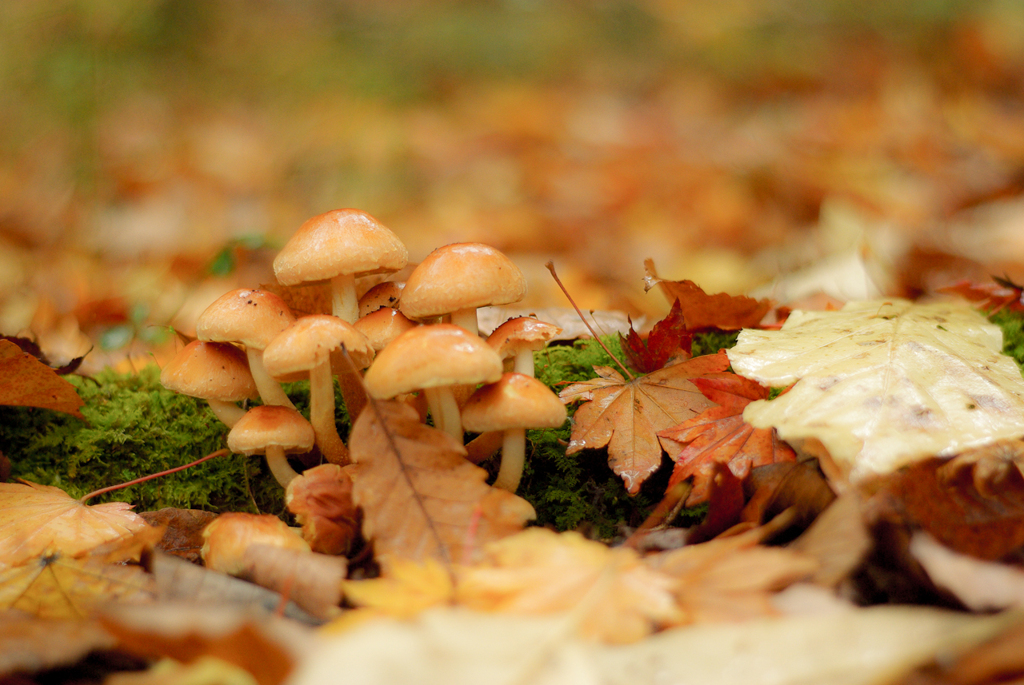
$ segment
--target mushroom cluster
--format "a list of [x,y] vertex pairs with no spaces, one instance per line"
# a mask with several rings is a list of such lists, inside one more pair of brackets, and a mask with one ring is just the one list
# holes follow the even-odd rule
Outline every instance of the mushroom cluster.
[[[161,380],[170,389],[207,400],[216,413],[231,429],[228,447],[243,454],[265,453],[270,469],[284,487],[297,475],[285,455],[312,450],[314,443],[326,461],[343,467],[351,460],[335,423],[334,380],[337,376],[348,413],[354,420],[369,398],[411,400],[440,429],[462,442],[464,425],[471,431],[503,436],[504,456],[496,486],[515,492],[523,467],[523,430],[559,426],[566,420],[564,407],[552,391],[533,379],[533,353],[560,331],[557,327],[526,317],[510,320],[485,340],[478,334],[477,308],[519,302],[527,291],[523,274],[510,259],[495,248],[477,243],[458,243],[435,249],[400,282],[386,279],[406,267],[409,254],[399,239],[372,216],[355,209],[337,209],[312,218],[303,223],[273,261],[275,277],[282,288],[314,283],[330,283],[331,313],[296,317],[283,298],[266,288],[239,289],[225,294],[206,309],[197,322],[197,341],[187,345],[162,373]],[[310,380],[310,421],[297,412],[279,383],[302,379]],[[264,406],[245,410],[235,403],[256,398],[257,391]]]

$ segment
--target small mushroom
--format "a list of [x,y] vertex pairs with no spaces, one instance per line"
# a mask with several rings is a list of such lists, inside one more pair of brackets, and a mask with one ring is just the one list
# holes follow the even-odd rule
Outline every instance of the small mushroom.
[[344,346],[359,369],[367,367],[375,354],[366,336],[341,319],[328,315],[312,315],[300,318],[273,339],[264,352],[264,363],[270,375],[279,378],[307,372],[310,382],[310,420],[316,435],[316,442],[328,462],[343,465],[349,463],[349,454],[337,431],[335,416],[334,389],[331,356]]
[[268,291],[257,289],[238,289],[224,294],[208,307],[199,317],[196,324],[197,337],[202,341],[238,343],[245,347],[249,368],[264,403],[294,408],[290,400],[279,385],[267,372],[263,363],[263,351],[275,336],[294,322],[295,318],[284,301],[278,296]]
[[397,308],[405,284],[391,281],[384,281],[368,289],[358,300],[360,318],[364,317],[384,307]]
[[479,388],[464,405],[462,415],[463,423],[467,430],[483,433],[494,431],[504,431],[501,464],[494,486],[514,493],[519,485],[525,461],[525,429],[530,428],[557,428],[565,422],[567,414],[564,404],[547,386],[533,378],[522,374],[512,372],[503,374],[499,381]]
[[401,270],[408,261],[408,252],[396,235],[367,213],[354,209],[336,209],[311,218],[303,223],[274,260],[273,267],[278,282],[285,286],[324,281],[331,282],[333,314],[349,323],[357,320],[359,311],[355,285],[356,276]]
[[370,396],[379,399],[388,399],[420,389],[424,391],[436,426],[462,443],[463,434],[458,408],[451,389],[455,385],[474,385],[496,381],[502,375],[501,359],[482,339],[451,323],[415,327],[401,334],[379,353],[365,375],[365,385]]
[[227,343],[205,342],[197,340],[189,343],[170,360],[161,371],[160,382],[166,388],[177,393],[206,400],[216,416],[230,428],[244,415],[245,411],[234,403],[239,401],[258,398],[258,392],[246,360],[246,355],[238,348]]
[[380,352],[393,340],[401,334],[417,325],[398,310],[390,307],[382,307],[356,320],[354,327],[366,336],[375,352]]
[[310,545],[278,517],[270,514],[261,515],[238,512],[227,512],[219,516],[204,528],[202,534],[204,542],[200,553],[207,569],[237,576],[244,574],[249,569],[245,557],[246,550],[255,545],[263,545],[301,552],[310,552]]
[[402,312],[411,319],[423,320],[450,315],[452,324],[460,326],[475,335],[479,334],[476,309],[483,306],[511,304],[522,300],[526,293],[526,281],[520,269],[505,255],[493,247],[478,243],[457,243],[435,249],[409,274],[399,305]]
[[228,434],[227,443],[232,452],[246,455],[265,454],[268,466],[280,485],[286,488],[289,482],[298,475],[289,464],[286,455],[290,453],[304,453],[311,450],[315,442],[315,435],[311,424],[295,410],[287,407],[271,405],[253,407],[238,421]]
[[487,339],[488,344],[498,352],[502,359],[513,358],[512,370],[532,377],[535,375],[533,352],[544,348],[548,342],[563,330],[559,327],[532,317],[517,317],[508,320],[493,331]]

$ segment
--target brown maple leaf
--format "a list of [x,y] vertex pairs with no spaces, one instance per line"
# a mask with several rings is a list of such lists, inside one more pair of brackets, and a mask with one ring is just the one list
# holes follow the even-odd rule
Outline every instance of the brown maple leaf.
[[16,565],[44,553],[58,552],[73,556],[149,526],[142,518],[131,512],[132,505],[122,502],[113,502],[90,506],[72,498],[60,488],[26,482],[22,484],[8,483],[0,484],[0,567]]
[[712,404],[693,383],[691,379],[724,371],[728,366],[728,358],[721,352],[713,355],[705,355],[674,364],[652,373],[627,380],[611,367],[593,367],[599,378],[570,385],[559,394],[563,402],[586,401],[573,416],[571,438],[566,454],[570,455],[585,449],[608,447],[609,465],[624,481],[629,492],[635,494],[643,483],[661,464],[662,448],[656,433],[696,416]]
[[693,330],[708,328],[717,328],[723,330],[734,330],[757,327],[771,307],[771,302],[766,299],[757,300],[746,296],[734,296],[723,293],[709,295],[691,280],[669,281],[658,278],[652,259],[646,259],[645,264],[645,291],[659,285],[669,301],[678,301],[688,329]]
[[84,419],[79,409],[84,404],[73,385],[59,376],[55,370],[45,365],[34,356],[23,351],[15,344],[7,340],[0,340],[0,405],[27,406],[60,411]]
[[[466,450],[447,434],[421,423],[415,410],[402,402],[378,402],[364,410],[350,433],[350,448],[354,465],[352,499],[363,511],[363,534],[373,542],[378,559],[386,571],[391,560],[397,558],[417,560],[432,558],[447,563],[467,561],[468,552],[480,545],[517,532],[536,514],[528,502],[506,491],[487,486],[487,471],[466,461]],[[386,425],[382,427],[378,412]]]
[[676,464],[668,487],[694,476],[694,487],[686,501],[688,507],[708,500],[710,479],[714,474],[713,463],[726,464],[734,476],[741,480],[748,475],[752,467],[787,461],[794,461],[796,456],[792,448],[778,438],[774,429],[757,429],[743,420],[743,411],[749,402],[768,398],[769,390],[756,382],[730,373],[694,380],[694,383],[707,398],[719,405],[705,410],[700,415],[658,433],[663,447]]

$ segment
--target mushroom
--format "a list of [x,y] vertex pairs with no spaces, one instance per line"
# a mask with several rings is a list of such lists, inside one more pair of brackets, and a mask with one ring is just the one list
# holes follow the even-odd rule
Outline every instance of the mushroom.
[[403,268],[409,259],[406,248],[394,234],[370,215],[355,209],[337,209],[311,218],[303,223],[274,260],[273,266],[278,282],[286,286],[329,280],[331,284],[333,314],[351,324],[358,318],[358,303],[355,286],[355,276],[395,271]]
[[379,353],[365,375],[365,385],[370,396],[379,399],[387,399],[419,389],[424,391],[436,426],[461,442],[464,437],[458,408],[451,389],[452,385],[486,383],[498,380],[502,372],[502,363],[497,354],[480,338],[453,324],[436,324],[416,327],[401,334]]
[[228,343],[206,342],[197,340],[189,343],[170,360],[161,371],[160,382],[165,388],[181,394],[206,400],[216,416],[230,428],[244,415],[245,411],[234,402],[258,398],[258,392],[247,363],[245,353]]
[[249,567],[245,557],[246,550],[255,545],[263,545],[301,552],[311,552],[310,545],[283,521],[276,516],[269,514],[253,514],[238,512],[227,512],[220,515],[202,530],[203,543],[201,554],[205,568],[236,576],[244,575]]
[[391,281],[384,281],[368,289],[358,300],[359,316],[364,317],[383,307],[396,308],[400,300],[401,294],[405,284]]
[[512,370],[532,377],[535,376],[533,352],[544,348],[547,342],[563,331],[560,327],[529,317],[517,317],[508,320],[493,331],[486,341],[504,359],[511,357],[514,358]]
[[312,426],[295,410],[284,406],[265,405],[251,408],[235,425],[228,434],[227,443],[232,452],[246,455],[265,454],[268,466],[278,482],[284,487],[298,475],[289,464],[286,455],[290,453],[304,453],[311,450],[315,442],[315,436]]
[[264,349],[275,336],[294,322],[295,318],[284,301],[278,296],[268,291],[257,289],[238,289],[224,294],[207,308],[197,320],[196,329],[198,338],[203,341],[240,343],[245,347],[249,368],[264,403],[294,408],[294,406],[277,382],[267,373],[262,360]]
[[521,478],[525,460],[525,429],[530,428],[558,428],[565,422],[567,414],[564,404],[549,388],[539,381],[523,374],[511,372],[503,374],[499,381],[479,388],[469,399],[463,408],[462,419],[467,430],[478,432],[504,431],[501,464],[494,486],[515,493]]
[[350,462],[348,451],[338,434],[335,419],[334,387],[331,356],[345,346],[358,368],[365,368],[373,358],[374,352],[365,336],[350,324],[334,316],[326,315],[313,315],[300,318],[274,338],[263,352],[263,360],[268,372],[277,379],[299,373],[307,373],[310,381],[310,420],[316,435],[316,443],[328,462],[344,465]]
[[356,320],[354,327],[366,336],[375,352],[380,352],[393,340],[399,335],[417,325],[398,310],[390,307],[382,307]]
[[400,302],[400,309],[410,319],[421,320],[450,315],[452,323],[465,329],[475,335],[479,334],[476,309],[481,306],[510,304],[522,300],[526,292],[526,281],[521,271],[509,258],[493,247],[477,243],[457,243],[438,248],[429,254],[409,275]]

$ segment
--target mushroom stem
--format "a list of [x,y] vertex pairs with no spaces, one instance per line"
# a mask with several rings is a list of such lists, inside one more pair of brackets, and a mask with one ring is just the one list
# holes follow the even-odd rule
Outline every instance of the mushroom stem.
[[259,393],[264,403],[270,405],[284,406],[295,410],[294,405],[284,392],[279,383],[272,378],[266,370],[262,360],[262,351],[247,347],[246,352],[250,370]]
[[535,378],[535,368],[533,351],[527,349],[519,351],[514,358],[513,372],[520,373]]
[[208,404],[213,412],[224,424],[230,428],[234,426],[237,422],[245,414],[244,410],[234,403],[221,400],[209,399]]
[[310,369],[310,419],[316,438],[316,443],[327,461],[334,464],[343,465],[350,463],[349,451],[338,434],[335,418],[334,385],[329,359]]
[[339,385],[346,410],[349,416],[350,424],[354,424],[367,403],[367,395],[358,373],[353,369],[338,375]]
[[450,386],[441,386],[424,389],[431,415],[434,419],[435,427],[451,435],[460,445],[463,441],[463,433],[461,419],[458,406],[456,402]]
[[354,323],[358,318],[359,309],[355,286],[355,276],[351,274],[341,274],[331,279],[332,305],[332,314],[348,323]]
[[452,324],[459,326],[476,336],[480,335],[479,334],[477,311],[475,307],[473,308],[463,309],[455,311],[450,314]]
[[498,475],[493,486],[513,493],[517,490],[523,471],[525,459],[525,428],[505,429],[502,447],[501,462]]
[[287,488],[288,484],[299,475],[289,464],[283,447],[279,445],[267,445],[265,454],[267,463],[270,470],[276,479],[283,488]]

